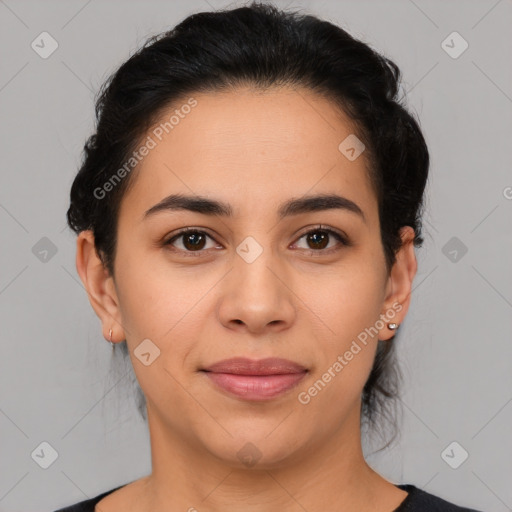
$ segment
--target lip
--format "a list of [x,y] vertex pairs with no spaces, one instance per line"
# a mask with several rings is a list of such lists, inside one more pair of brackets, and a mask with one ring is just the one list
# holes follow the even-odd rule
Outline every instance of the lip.
[[220,389],[232,395],[246,400],[257,401],[269,400],[285,393],[297,385],[304,377],[308,371],[305,367],[289,360],[278,358],[269,358],[258,360],[253,360],[245,358],[234,358],[220,361],[202,370],[209,379]]

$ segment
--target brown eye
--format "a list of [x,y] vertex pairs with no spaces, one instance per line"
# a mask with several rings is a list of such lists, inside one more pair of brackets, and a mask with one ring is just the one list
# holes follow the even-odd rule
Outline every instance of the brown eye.
[[[298,240],[305,239],[307,245],[304,249],[311,254],[318,253],[329,253],[340,249],[340,246],[350,246],[348,239],[332,229],[329,229],[318,227],[303,234]],[[337,246],[335,245],[328,248],[332,238],[333,238],[339,242]]]
[[[180,232],[165,242],[164,245],[169,245],[174,247],[178,250],[184,252],[201,252],[205,247],[208,238],[212,239],[208,234],[202,231],[194,229],[185,229]],[[176,242],[181,241],[181,247],[176,246]]]
[[324,249],[328,245],[329,239],[329,235],[324,231],[314,231],[316,232],[311,232],[306,235],[307,241],[312,244],[312,249]]
[[182,237],[184,247],[190,250],[195,250],[204,248],[205,242],[205,238],[203,234],[195,232],[197,233],[188,233],[181,235]]

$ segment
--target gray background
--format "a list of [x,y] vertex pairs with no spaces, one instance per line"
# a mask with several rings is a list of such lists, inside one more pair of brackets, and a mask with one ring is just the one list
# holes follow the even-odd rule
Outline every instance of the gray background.
[[[75,268],[75,235],[64,225],[70,186],[79,163],[83,144],[93,128],[93,97],[102,81],[148,37],[172,26],[190,13],[241,4],[220,1],[152,2],[77,1],[57,2],[0,0],[1,75],[0,90],[2,161],[0,197],[1,249],[0,303],[1,313],[0,406],[0,511],[32,511],[52,510],[90,497],[150,473],[148,429],[136,409],[129,367],[112,371],[110,346],[106,343]],[[427,198],[424,247],[417,250],[419,269],[414,284],[411,308],[397,341],[404,373],[402,436],[391,449],[367,457],[374,468],[394,483],[411,483],[459,504],[494,512],[512,510],[512,443],[511,439],[512,399],[511,345],[512,291],[512,182],[510,140],[512,134],[511,41],[512,4],[510,0],[490,1],[288,1],[274,2],[281,7],[299,8],[333,21],[393,59],[402,69],[410,106],[419,116],[433,159]],[[453,470],[440,454],[455,440],[470,454],[461,466]],[[56,51],[44,60],[30,45],[45,30],[59,43]],[[470,44],[458,58],[451,58],[441,43],[455,30]],[[59,453],[57,459],[45,470],[31,455],[45,441]],[[460,448],[455,449],[452,460],[460,456]],[[460,49],[460,40],[448,44]]]

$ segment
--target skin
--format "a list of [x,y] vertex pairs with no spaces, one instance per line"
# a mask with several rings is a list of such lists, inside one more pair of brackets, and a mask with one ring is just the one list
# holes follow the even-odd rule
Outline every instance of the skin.
[[[298,393],[311,387],[363,331],[400,303],[402,307],[390,322],[402,323],[409,307],[412,282],[417,269],[412,227],[402,228],[403,245],[388,276],[380,236],[377,201],[367,175],[365,154],[351,162],[337,149],[341,141],[354,131],[349,120],[333,107],[332,103],[308,90],[287,88],[259,91],[242,87],[232,92],[193,94],[199,104],[140,162],[133,186],[123,199],[120,210],[114,277],[107,274],[96,254],[91,231],[83,231],[77,239],[77,269],[108,340],[110,327],[114,343],[126,339],[137,378],[146,396],[153,472],[102,499],[95,510],[159,511],[226,511],[242,504],[244,512],[283,512],[333,510],[333,503],[342,504],[344,512],[369,511],[392,512],[408,495],[373,470],[363,458],[360,433],[361,393],[372,366],[378,339],[387,340],[395,333],[385,326],[306,406],[297,401]],[[310,370],[299,386],[268,402],[249,402],[220,392],[199,369],[235,355],[252,358],[281,357],[304,365]],[[232,219],[186,211],[165,211],[141,221],[144,212],[171,193],[198,194],[229,203],[234,211]],[[359,205],[367,221],[349,211],[338,209],[304,213],[279,220],[276,209],[287,199],[330,192],[347,197]],[[353,244],[347,247],[330,235],[327,247],[316,245],[303,234],[321,224],[344,232]],[[173,247],[162,244],[183,227],[203,229],[208,235],[197,258],[183,255],[195,251],[185,236],[175,240]],[[261,245],[263,253],[250,264],[238,255],[235,248],[249,235]],[[134,355],[135,348],[147,337],[160,349],[160,355],[147,367]],[[250,441],[262,455],[253,467],[246,466],[236,454]]]

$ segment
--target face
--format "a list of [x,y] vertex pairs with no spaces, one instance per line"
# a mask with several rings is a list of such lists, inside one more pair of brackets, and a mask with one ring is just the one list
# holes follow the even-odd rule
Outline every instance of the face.
[[[387,322],[400,323],[407,308],[413,261],[399,258],[393,274],[387,275],[380,233],[377,201],[369,181],[364,151],[356,160],[347,158],[338,147],[354,131],[349,121],[328,101],[307,90],[274,89],[264,92],[241,88],[235,92],[193,94],[196,103],[167,134],[152,130],[147,134],[156,143],[138,165],[133,184],[121,202],[114,280],[109,277],[95,307],[107,330],[114,325],[117,340],[126,339],[136,376],[146,397],[151,431],[175,440],[184,440],[194,450],[237,466],[256,458],[260,467],[273,467],[358,435],[361,393],[372,366],[378,338],[385,339],[394,334],[386,328]],[[215,369],[214,364],[232,358],[249,358],[247,367],[238,363]],[[166,201],[170,195],[189,196],[196,201]],[[284,361],[258,366],[258,360],[278,357]],[[161,118],[164,123],[180,105],[176,105]]]

